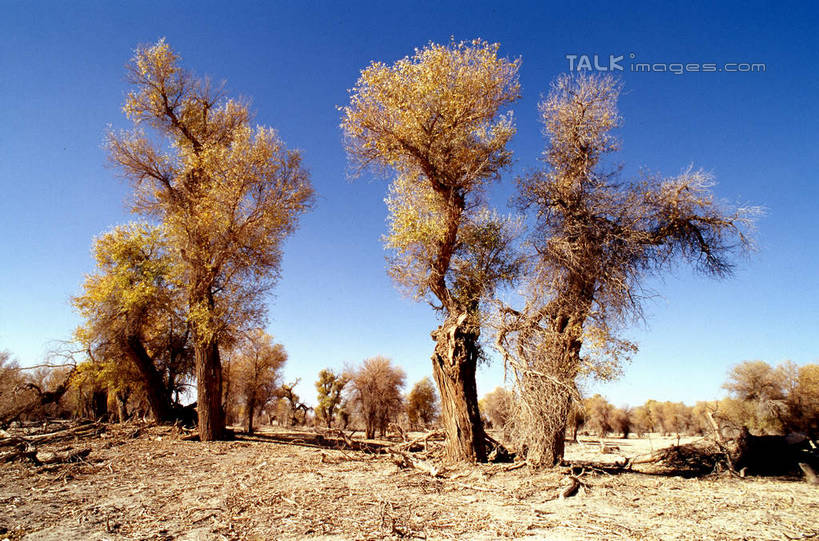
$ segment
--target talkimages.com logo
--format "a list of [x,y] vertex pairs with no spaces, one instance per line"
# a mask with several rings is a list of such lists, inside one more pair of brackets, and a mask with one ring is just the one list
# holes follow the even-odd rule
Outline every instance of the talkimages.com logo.
[[712,73],[725,72],[754,73],[765,72],[767,68],[766,63],[736,62],[717,63],[675,62],[668,63],[660,62],[653,63],[643,62],[637,62],[637,53],[629,53],[628,55],[566,54],[565,58],[569,61],[569,70],[575,72],[593,71],[602,72],[666,73],[678,75],[686,73]]

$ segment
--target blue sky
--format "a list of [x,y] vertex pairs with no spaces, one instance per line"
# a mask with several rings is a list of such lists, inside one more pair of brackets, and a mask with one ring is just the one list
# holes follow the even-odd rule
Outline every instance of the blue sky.
[[[740,263],[735,279],[721,281],[703,279],[683,268],[649,284],[659,296],[646,304],[646,323],[627,331],[641,349],[618,383],[591,386],[617,404],[639,404],[649,398],[692,401],[718,397],[729,365],[744,360],[819,362],[819,314],[817,180],[819,129],[819,8],[804,4],[755,3],[658,5],[651,3],[618,8],[590,3],[424,3],[192,2],[4,2],[0,28],[0,227],[3,257],[0,263],[0,349],[9,349],[24,365],[39,362],[54,340],[67,339],[78,321],[68,302],[93,267],[90,251],[93,236],[133,218],[127,211],[128,187],[107,164],[101,145],[106,126],[123,127],[124,67],[136,45],[165,37],[193,71],[227,81],[229,94],[251,97],[257,123],[275,127],[289,146],[302,150],[320,200],[315,211],[304,217],[300,230],[287,241],[282,277],[270,299],[268,329],[291,353],[286,378],[302,377],[300,392],[310,399],[317,371],[383,353],[405,368],[410,384],[431,373],[429,332],[438,324],[429,306],[402,298],[386,275],[381,236],[385,229],[385,180],[369,176],[349,182],[335,106],[344,104],[361,68],[373,60],[391,62],[432,41],[483,39],[501,43],[501,54],[521,58],[522,99],[514,105],[518,132],[512,144],[516,161],[493,192],[495,205],[505,210],[514,175],[536,166],[543,144],[535,106],[551,80],[569,69],[568,54],[624,57],[620,160],[628,176],[642,168],[672,176],[691,164],[711,171],[717,178],[716,195],[728,201],[765,205],[767,213],[758,223],[758,252]],[[763,73],[634,73],[630,63],[765,63]],[[503,382],[503,366],[497,362],[480,370],[478,380],[481,395]]]

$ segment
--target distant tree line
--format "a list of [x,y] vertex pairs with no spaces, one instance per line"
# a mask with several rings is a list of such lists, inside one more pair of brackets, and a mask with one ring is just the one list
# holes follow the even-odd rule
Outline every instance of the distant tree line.
[[[627,438],[632,434],[641,437],[651,433],[667,436],[702,435],[710,433],[713,429],[707,417],[709,412],[726,434],[738,435],[744,426],[756,434],[776,434],[801,433],[813,438],[819,437],[819,364],[797,365],[789,360],[775,367],[763,361],[746,361],[733,366],[723,387],[731,394],[720,400],[698,402],[692,406],[681,402],[649,400],[637,407],[617,407],[598,394],[575,401],[567,419],[567,432],[571,439],[577,440],[578,434]],[[480,401],[480,408],[488,426],[502,431],[507,428],[517,401],[514,392],[499,386]]]
[[[436,428],[440,413],[440,401],[429,377],[419,380],[407,394],[403,392],[406,379],[404,372],[384,356],[377,356],[337,373],[329,368],[321,370],[316,381],[317,401],[316,407],[306,406],[295,389],[300,379],[287,383],[282,380],[282,371],[288,357],[284,347],[263,331],[256,329],[241,336],[231,349],[223,352],[223,386],[222,403],[227,423],[252,433],[258,425],[274,425],[282,427],[319,427],[361,431],[369,438],[388,436],[392,424],[408,431]],[[29,421],[47,418],[83,418],[123,422],[135,418],[156,418],[138,373],[122,371],[130,364],[102,363],[84,360],[73,366],[43,367],[31,371],[21,368],[8,352],[0,351],[0,424],[18,420]],[[185,409],[176,393],[165,406],[171,409]],[[188,407],[191,423],[196,419]],[[44,396],[54,398],[47,401],[40,400]],[[162,374],[162,381],[167,381],[167,374]]]
[[[300,380],[285,384],[280,376],[288,355],[267,333],[257,330],[244,336],[224,357],[223,405],[228,423],[252,432],[258,424],[285,427],[320,427],[362,431],[368,438],[388,436],[391,424],[407,430],[424,430],[440,426],[440,401],[430,377],[419,381],[404,395],[405,374],[387,358],[379,355],[337,373],[330,369],[321,370],[316,381],[317,403],[314,409],[303,403],[294,389]],[[730,394],[721,400],[701,401],[693,405],[678,402],[651,400],[635,407],[613,405],[598,393],[575,402],[567,418],[567,438],[576,440],[579,434],[604,437],[705,435],[712,431],[708,412],[728,434],[738,434],[745,426],[754,434],[803,433],[814,438],[819,437],[819,364],[797,365],[789,361],[774,366],[763,361],[745,361],[732,367],[723,386]],[[130,418],[151,416],[150,401],[138,383],[140,375],[123,371],[114,364],[83,362],[75,366],[44,366],[31,370],[22,369],[8,351],[0,351],[0,424],[16,420],[35,420],[50,417],[104,419],[123,422]],[[508,426],[518,399],[512,390],[499,386],[478,402],[483,421],[489,428],[503,432]],[[175,397],[170,406],[181,408]]]

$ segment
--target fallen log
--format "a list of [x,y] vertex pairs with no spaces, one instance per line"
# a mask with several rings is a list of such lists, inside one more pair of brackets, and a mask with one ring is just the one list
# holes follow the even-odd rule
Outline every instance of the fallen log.
[[25,443],[25,440],[19,437],[15,436],[7,436],[0,440],[0,448],[7,447],[17,446]]
[[576,494],[581,485],[580,480],[574,476],[570,476],[571,481],[569,485],[560,492],[558,498],[561,500],[572,496]]
[[21,442],[16,449],[6,452],[0,454],[0,462],[11,462],[21,460],[29,461],[38,466],[47,464],[70,463],[83,461],[91,452],[91,448],[85,448],[77,450],[73,449],[58,451],[39,450],[29,442]]
[[487,434],[483,434],[489,450],[487,461],[491,463],[509,463],[513,462],[515,458],[515,454],[509,451],[504,445]]
[[413,452],[422,449],[421,444],[423,444],[423,449],[425,449],[429,440],[435,438],[439,438],[443,436],[443,431],[439,430],[434,430],[427,433],[412,440],[401,443],[392,448],[397,450]]
[[8,462],[12,462],[23,459],[27,460],[36,461],[36,448],[25,445],[18,446],[18,448],[8,452],[0,453],[0,462],[4,463]]
[[621,468],[629,470],[636,465],[654,464],[685,474],[701,475],[714,471],[721,462],[725,461],[731,470],[730,462],[726,458],[726,448],[717,444],[711,445],[704,442],[695,442],[689,444],[664,448],[645,455],[639,455],[626,460]]
[[21,436],[24,440],[29,442],[44,443],[56,441],[72,436],[87,435],[93,432],[105,430],[105,426],[98,423],[89,423],[48,433],[25,436]]
[[91,448],[84,448],[86,449],[74,450],[70,450],[61,452],[53,451],[38,451],[35,455],[36,462],[43,464],[70,463],[83,461],[91,452]]

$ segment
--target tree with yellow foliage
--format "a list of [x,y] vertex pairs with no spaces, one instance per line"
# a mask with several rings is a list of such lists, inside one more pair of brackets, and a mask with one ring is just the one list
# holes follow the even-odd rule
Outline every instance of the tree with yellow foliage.
[[350,379],[350,375],[343,373],[337,374],[330,369],[324,369],[319,372],[315,386],[317,393],[317,404],[315,410],[317,420],[322,421],[326,423],[327,428],[331,428],[334,420],[341,407],[342,401],[342,394]]
[[226,407],[241,412],[248,433],[253,433],[255,416],[277,397],[281,382],[281,372],[287,359],[287,354],[282,344],[275,343],[272,337],[261,329],[254,329],[243,334],[225,364],[226,396]]
[[487,208],[483,190],[511,160],[507,145],[515,131],[511,112],[503,114],[503,108],[519,97],[518,63],[498,56],[499,45],[478,40],[444,45],[432,44],[390,65],[375,61],[363,70],[350,95],[350,104],[341,110],[347,151],[356,165],[391,170],[395,175],[386,200],[389,212],[389,230],[384,242],[392,254],[389,272],[396,282],[417,300],[426,299],[442,316],[443,322],[432,334],[434,342],[433,373],[441,397],[442,423],[447,435],[447,455],[456,460],[486,460],[486,438],[478,407],[475,374],[477,363],[482,354],[479,342],[483,316],[482,304],[493,297],[495,288],[514,279],[520,262],[509,250],[518,226]]
[[75,338],[87,353],[88,359],[81,364],[75,384],[101,387],[123,396],[134,389],[144,394],[155,420],[166,421],[172,417],[172,394],[191,375],[193,361],[189,345],[189,327],[184,297],[178,283],[179,270],[163,228],[142,223],[134,223],[116,227],[95,240],[93,251],[98,271],[85,277],[82,293],[71,300],[84,321],[75,333]]
[[414,385],[407,397],[407,415],[409,424],[411,429],[427,429],[436,421],[440,411],[439,401],[433,384],[429,378],[425,377]]
[[133,184],[135,191],[133,211],[162,220],[173,253],[179,257],[195,353],[199,431],[202,441],[222,438],[224,430],[220,345],[231,343],[236,329],[252,327],[263,319],[262,294],[272,286],[280,270],[282,240],[296,229],[299,216],[313,205],[313,191],[299,153],[286,148],[273,129],[251,126],[251,116],[246,103],[226,98],[221,89],[181,68],[179,58],[162,39],[154,45],[139,47],[128,67],[128,80],[132,87],[125,102],[124,113],[136,124],[133,130],[108,135],[109,158]]

